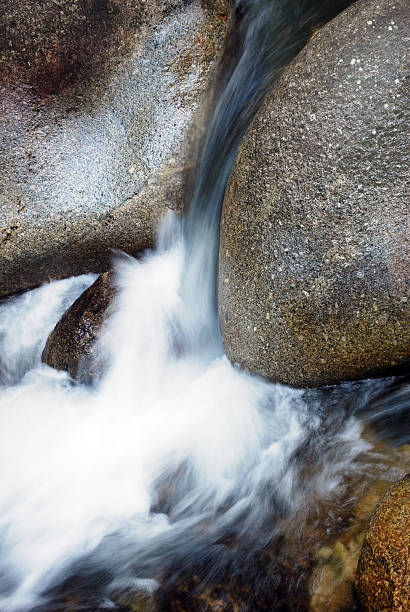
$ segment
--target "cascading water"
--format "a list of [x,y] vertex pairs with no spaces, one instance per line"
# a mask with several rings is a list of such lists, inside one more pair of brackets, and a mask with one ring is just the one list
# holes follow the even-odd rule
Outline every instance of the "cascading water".
[[[249,610],[258,610],[258,597],[271,609],[296,609],[287,603],[289,583],[298,584],[300,566],[289,567],[289,551],[280,542],[292,540],[305,547],[304,527],[321,505],[336,503],[363,474],[383,472],[392,479],[401,474],[397,467],[387,473],[382,461],[374,457],[371,444],[360,436],[364,425],[355,415],[377,391],[386,387],[386,381],[366,381],[309,393],[271,384],[232,366],[223,354],[214,312],[214,281],[220,204],[238,143],[264,92],[291,55],[297,52],[316,20],[318,11],[305,12],[312,3],[300,2],[299,14],[286,14],[286,3],[256,0],[245,7],[238,55],[227,71],[199,157],[193,204],[184,226],[170,215],[163,221],[156,251],[145,253],[140,260],[129,258],[116,262],[117,295],[96,348],[108,366],[101,380],[90,388],[74,383],[68,376],[41,363],[41,351],[49,333],[69,304],[96,278],[89,276],[57,281],[0,303],[0,588],[0,611],[64,610],[60,597],[70,587],[88,588],[87,603],[81,609],[116,609],[110,593],[129,587],[155,589],[161,580],[163,610],[173,582],[195,570],[204,584],[220,579],[239,580],[245,575],[251,587],[244,599]],[[270,544],[270,580],[259,578],[260,555]],[[284,32],[284,19],[297,25],[292,38],[275,42],[277,33]],[[280,581],[284,567],[285,585]]]
[[[1,304],[1,319],[6,324],[2,353],[10,357],[0,401],[0,460],[2,467],[0,491],[1,610],[25,610],[45,606],[47,590],[80,568],[83,574],[106,568],[106,590],[134,577],[154,578],[176,559],[183,564],[230,532],[240,541],[262,542],[272,536],[274,514],[290,513],[308,500],[298,479],[299,464],[293,455],[324,423],[314,402],[308,407],[302,392],[271,384],[233,368],[224,356],[212,358],[195,343],[187,352],[181,350],[192,338],[185,305],[180,296],[185,247],[174,219],[174,240],[165,250],[160,242],[156,253],[147,253],[140,262],[132,259],[117,265],[118,294],[99,347],[111,364],[98,386],[89,388],[73,384],[67,375],[41,364],[38,347],[44,344],[48,332],[67,306],[92,279],[85,277],[52,283]],[[360,437],[360,423],[352,417],[335,425],[329,445],[339,444],[338,455],[312,475],[310,486],[321,496],[328,496],[352,467],[352,460],[368,446]],[[361,384],[352,394],[366,398],[372,385]],[[322,439],[321,461],[326,454],[326,442]]]
[[216,318],[216,277],[219,236],[219,224],[225,189],[237,150],[245,131],[259,107],[266,92],[277,79],[282,71],[297,54],[316,29],[350,4],[354,0],[236,0],[232,33],[228,38],[226,53],[228,59],[217,84],[206,132],[197,155],[186,220],[186,236],[187,262],[184,278],[183,292],[185,301],[198,311],[198,295],[202,309],[198,315],[201,338],[208,337],[218,338],[218,324]]

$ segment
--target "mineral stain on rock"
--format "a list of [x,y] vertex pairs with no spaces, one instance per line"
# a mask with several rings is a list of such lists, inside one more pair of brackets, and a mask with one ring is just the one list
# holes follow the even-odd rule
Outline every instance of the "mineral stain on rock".
[[15,87],[19,82],[30,88],[31,95],[43,97],[60,93],[68,86],[91,76],[94,71],[111,58],[112,53],[124,52],[130,40],[130,36],[142,22],[145,3],[137,0],[136,5],[137,11],[130,10],[132,5],[129,1],[123,2],[116,0],[53,0],[31,3],[16,2],[6,0],[2,4],[2,19],[0,25],[0,87]]

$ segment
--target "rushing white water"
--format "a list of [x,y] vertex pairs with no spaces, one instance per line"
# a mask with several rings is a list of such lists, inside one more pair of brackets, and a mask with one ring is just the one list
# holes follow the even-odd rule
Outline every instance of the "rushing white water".
[[[96,592],[93,604],[83,610],[114,608],[111,591],[130,586],[152,590],[169,572],[205,561],[213,575],[236,554],[247,563],[249,551],[262,549],[289,526],[297,539],[319,502],[340,498],[345,487],[369,468],[363,455],[372,448],[361,436],[362,425],[354,415],[383,383],[366,381],[312,394],[269,383],[231,365],[223,353],[215,309],[215,282],[219,219],[225,187],[240,139],[268,89],[310,35],[314,24],[323,22],[348,2],[274,2],[268,0],[235,1],[238,33],[237,49],[230,60],[198,157],[191,205],[183,238],[179,222],[168,216],[162,226],[157,250],[137,260],[126,256],[116,261],[116,296],[95,350],[106,368],[100,380],[87,387],[41,363],[41,354],[49,334],[66,309],[96,277],[92,275],[53,282],[0,303],[0,612],[43,612],[71,579],[77,588],[83,577]],[[392,407],[383,399],[378,409],[386,412]],[[275,575],[267,590],[278,585]]]
[[0,303],[0,393],[2,384],[12,384],[18,382],[27,371],[39,363],[44,346],[48,336],[63,313],[84,290],[95,280],[96,276],[89,274],[44,285],[37,289],[11,298],[4,303]]
[[[174,222],[174,239],[170,239],[170,228],[157,252],[148,252],[141,261],[130,258],[117,263],[117,297],[98,348],[107,358],[109,366],[101,381],[92,388],[73,384],[66,373],[58,372],[40,362],[41,346],[63,310],[94,277],[82,277],[53,283],[3,303],[0,308],[4,378],[0,402],[0,494],[1,610],[29,610],[40,601],[42,592],[63,577],[70,564],[98,549],[109,534],[123,534],[110,539],[108,561],[121,553],[124,536],[133,545],[131,555],[157,558],[173,549],[188,546],[194,524],[208,524],[209,534],[233,525],[245,534],[253,529],[254,537],[270,510],[264,501],[263,489],[279,487],[281,499],[295,508],[304,503],[290,459],[293,452],[321,422],[320,416],[308,412],[301,392],[270,384],[233,367],[223,355],[214,355],[197,343],[195,316],[188,316],[179,293],[184,252],[183,244]],[[319,471],[312,485],[324,497],[338,485],[355,456],[365,448],[357,421],[350,418],[334,436],[341,448],[335,459]],[[160,503],[168,487],[169,492],[166,512]]]

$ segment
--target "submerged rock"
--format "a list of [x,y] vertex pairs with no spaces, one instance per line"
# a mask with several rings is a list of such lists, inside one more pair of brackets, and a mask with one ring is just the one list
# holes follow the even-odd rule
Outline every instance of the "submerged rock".
[[138,586],[121,589],[114,591],[110,596],[111,601],[120,609],[128,612],[155,612],[159,609],[159,605],[155,591],[158,585],[155,580],[140,580]]
[[410,595],[410,475],[407,475],[404,479],[394,484],[383,497],[370,522],[360,555],[355,582],[355,586],[360,603],[366,611],[373,612],[386,610],[403,612],[409,609]]
[[6,0],[2,5],[0,38],[0,296],[35,286],[46,280],[108,269],[112,247],[135,253],[151,244],[159,221],[167,207],[181,212],[184,202],[183,177],[192,135],[190,127],[209,84],[211,72],[223,42],[232,0],[80,0],[73,2],[52,0],[32,5],[24,0]]
[[112,272],[108,271],[100,275],[98,279],[85,291],[80,296],[65,313],[49,336],[42,355],[42,361],[55,369],[67,371],[72,378],[84,383],[90,383],[101,375],[104,365],[103,359],[96,351],[94,342],[99,338],[108,307],[113,297],[114,293],[112,282]]
[[364,0],[357,2],[322,29],[292,63],[265,100],[243,140],[227,188],[222,217],[219,272],[219,313],[225,348],[232,361],[279,382],[297,386],[316,386],[404,369],[410,363],[410,332],[408,312],[410,258],[406,233],[408,190],[405,177],[410,149],[406,121],[408,114],[405,85],[406,71],[404,61],[408,45],[408,6],[406,1]]

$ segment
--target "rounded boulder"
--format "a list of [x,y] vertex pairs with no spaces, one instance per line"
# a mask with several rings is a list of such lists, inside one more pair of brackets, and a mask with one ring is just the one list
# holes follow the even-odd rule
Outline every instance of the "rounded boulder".
[[222,214],[219,262],[219,314],[225,348],[231,360],[274,381],[300,387],[318,386],[405,370],[410,363],[409,289],[408,192],[409,140],[407,127],[409,118],[405,60],[408,48],[409,16],[406,0],[359,0],[318,32],[283,74],[273,89],[268,93],[241,144],[227,188]]

